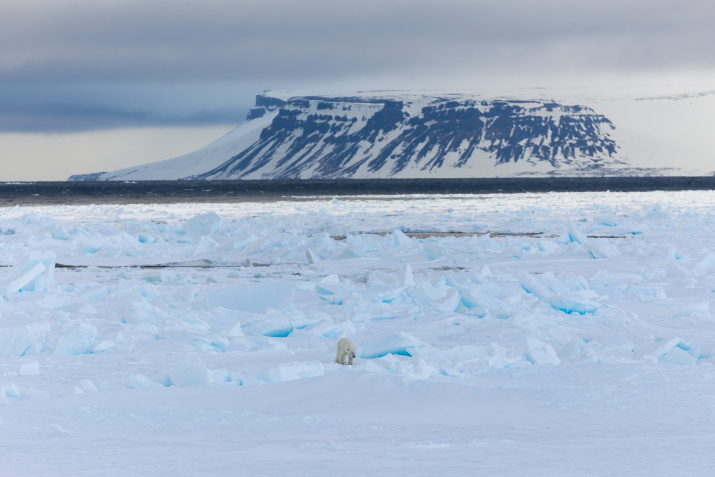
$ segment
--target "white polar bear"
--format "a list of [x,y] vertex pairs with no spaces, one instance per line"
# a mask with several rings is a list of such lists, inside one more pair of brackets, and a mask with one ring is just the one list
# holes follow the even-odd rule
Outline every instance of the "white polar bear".
[[337,352],[335,362],[341,364],[345,364],[345,357],[348,357],[348,365],[353,365],[353,360],[356,356],[355,347],[351,340],[347,338],[343,338],[338,341],[337,346]]

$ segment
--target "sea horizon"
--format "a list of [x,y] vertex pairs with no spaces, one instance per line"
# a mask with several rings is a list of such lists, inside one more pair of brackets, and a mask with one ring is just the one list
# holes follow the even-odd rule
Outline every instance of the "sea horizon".
[[666,176],[640,177],[547,177],[509,178],[429,179],[325,179],[202,181],[46,181],[29,182],[11,181],[0,183],[0,206],[162,203],[180,203],[184,202],[205,203],[293,200],[315,200],[329,196],[346,198],[368,196],[436,195],[537,193],[552,192],[625,192],[703,190],[715,190],[715,176]]

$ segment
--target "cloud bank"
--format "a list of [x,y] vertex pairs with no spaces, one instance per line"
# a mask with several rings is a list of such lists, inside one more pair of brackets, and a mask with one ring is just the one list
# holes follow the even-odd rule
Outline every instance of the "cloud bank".
[[365,1],[319,0],[292,1],[156,0],[115,0],[99,2],[86,0],[37,0],[26,2],[0,1],[0,131],[73,131],[119,127],[237,123],[243,119],[254,95],[264,89],[289,89],[349,84],[358,88],[473,87],[506,83],[523,86],[576,84],[603,79],[628,81],[640,77],[693,76],[715,72],[715,31],[712,27],[715,5],[712,1],[610,0],[595,2],[513,0],[506,2],[454,0],[435,2],[423,0]]

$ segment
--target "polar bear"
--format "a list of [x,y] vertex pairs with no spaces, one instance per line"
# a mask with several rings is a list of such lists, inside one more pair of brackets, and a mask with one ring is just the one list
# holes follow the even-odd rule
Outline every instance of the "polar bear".
[[337,344],[337,352],[335,362],[341,364],[345,364],[345,357],[348,357],[348,365],[353,365],[353,360],[356,356],[355,347],[351,340],[347,338],[341,338]]

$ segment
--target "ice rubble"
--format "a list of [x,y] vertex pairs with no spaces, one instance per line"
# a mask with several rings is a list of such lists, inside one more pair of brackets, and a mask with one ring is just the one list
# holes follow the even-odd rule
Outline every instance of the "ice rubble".
[[[495,195],[489,203],[460,197],[401,204],[397,216],[392,202],[333,202],[204,206],[197,208],[92,206],[57,212],[49,207],[26,215],[17,210],[2,212],[0,258],[7,267],[0,277],[0,356],[26,360],[2,379],[4,401],[18,398],[29,379],[42,380],[45,369],[63,357],[76,357],[87,364],[108,355],[119,364],[140,354],[153,357],[139,369],[87,377],[98,389],[200,386],[253,385],[311,378],[342,371],[331,363],[336,339],[347,335],[359,346],[359,358],[354,367],[368,373],[386,373],[419,380],[471,378],[491,371],[516,367],[632,363],[682,365],[710,364],[715,352],[702,330],[712,328],[710,308],[715,282],[709,225],[715,217],[708,207],[695,210],[667,204],[656,209],[641,195],[627,203],[606,193],[556,209],[565,196],[540,195],[541,203],[518,203]],[[411,237],[411,230],[457,230],[472,234]]]
[[41,292],[50,289],[54,284],[55,253],[51,252],[35,251],[28,254],[12,267],[12,269],[5,275],[0,283],[0,293],[6,298],[20,292]]

